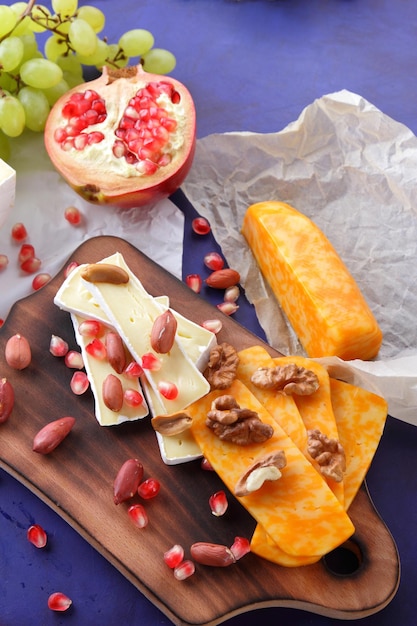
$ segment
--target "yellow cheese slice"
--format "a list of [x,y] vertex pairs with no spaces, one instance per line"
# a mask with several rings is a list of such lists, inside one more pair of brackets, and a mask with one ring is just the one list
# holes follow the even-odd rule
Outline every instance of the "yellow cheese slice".
[[354,526],[340,503],[315,469],[274,419],[243,383],[236,379],[226,393],[233,396],[242,408],[248,408],[257,412],[262,422],[271,425],[274,430],[272,437],[264,443],[242,446],[219,439],[206,424],[206,417],[214,399],[225,393],[218,390],[211,392],[187,408],[187,412],[193,419],[191,430],[204,455],[227,486],[233,492],[237,482],[255,460],[273,452],[283,450],[286,456],[287,464],[282,470],[282,477],[278,480],[265,482],[259,490],[237,499],[264,528],[273,540],[287,553],[294,555],[310,555],[327,553],[342,543],[354,533]]
[[319,228],[308,218],[287,204],[273,201],[254,204],[248,208],[243,220],[242,231],[265,279],[269,284],[309,357],[337,356],[345,360],[374,358],[378,352],[382,341],[382,333],[358,286],[331,244]]

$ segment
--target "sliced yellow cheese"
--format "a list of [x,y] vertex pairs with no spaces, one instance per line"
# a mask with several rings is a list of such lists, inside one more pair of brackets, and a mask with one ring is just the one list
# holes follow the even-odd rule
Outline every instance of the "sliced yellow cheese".
[[303,556],[297,556],[291,555],[282,550],[278,544],[274,542],[272,538],[268,534],[260,524],[257,524],[250,542],[251,552],[276,564],[286,567],[299,567],[315,563],[321,559],[323,555]]
[[354,526],[340,503],[318,473],[285,432],[243,383],[236,379],[226,393],[233,396],[241,407],[248,408],[257,412],[262,422],[271,425],[274,430],[272,437],[264,443],[241,446],[218,438],[206,424],[206,417],[214,399],[225,393],[219,390],[213,391],[187,408],[187,412],[193,419],[191,428],[193,435],[205,456],[232,493],[237,482],[255,460],[273,452],[284,451],[287,463],[279,480],[265,482],[260,489],[237,499],[264,528],[273,540],[287,553],[294,555],[310,555],[327,553],[350,537],[354,531]]
[[356,359],[372,359],[377,355],[382,341],[382,333],[356,282],[323,232],[308,218],[287,204],[273,201],[257,203],[249,207],[244,217],[242,231],[265,279],[269,284],[309,357],[337,356],[345,360]]

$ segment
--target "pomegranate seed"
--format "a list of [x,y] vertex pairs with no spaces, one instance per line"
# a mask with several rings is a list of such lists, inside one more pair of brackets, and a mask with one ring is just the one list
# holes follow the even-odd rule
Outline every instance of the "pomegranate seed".
[[74,140],[74,145],[75,149],[81,151],[84,149],[88,142],[88,135],[84,133],[81,133],[81,134],[75,137]]
[[48,283],[51,279],[51,275],[48,273],[38,273],[33,279],[32,284],[32,288],[36,291],[40,289]]
[[27,531],[27,537],[28,541],[38,548],[42,548],[46,546],[47,542],[47,535],[44,529],[38,524],[34,524],[29,527]]
[[64,271],[64,277],[67,278],[73,270],[77,268],[78,267],[78,263],[74,261],[67,265]]
[[221,330],[223,325],[220,319],[210,319],[202,322],[201,325],[204,328],[214,333],[214,334],[218,334]]
[[69,348],[68,344],[65,340],[58,336],[52,334],[50,342],[49,350],[52,355],[57,357],[61,357],[65,356],[68,352]]
[[107,350],[105,345],[100,339],[96,338],[86,345],[85,349],[88,354],[94,358],[99,359],[97,360],[102,360],[106,359],[107,355]]
[[25,272],[26,273],[31,274],[36,273],[39,269],[41,265],[41,260],[35,257],[31,257],[25,261],[20,265],[21,270]]
[[160,483],[157,479],[153,478],[148,478],[139,485],[138,490],[138,495],[144,499],[150,499],[154,497],[159,493],[160,489]]
[[209,462],[207,458],[203,458],[201,462],[201,468],[206,471],[214,471],[214,469],[210,462]]
[[11,230],[11,236],[13,241],[17,243],[21,243],[26,240],[26,239],[28,235],[26,228],[23,223],[19,222],[14,225]]
[[216,305],[219,310],[224,314],[229,316],[233,314],[238,310],[239,306],[234,302],[227,302],[225,301]]
[[84,366],[83,358],[81,353],[75,350],[69,350],[65,356],[65,364],[68,368],[81,370]]
[[8,264],[9,261],[7,255],[3,254],[0,254],[0,270],[2,270],[6,268]]
[[0,326],[1,328],[4,324],[4,319],[2,318],[0,318]]
[[236,302],[240,295],[240,290],[238,285],[234,285],[234,286],[229,287],[225,290],[224,295],[224,301],[227,302]]
[[35,255],[35,251],[34,247],[30,244],[23,244],[20,249],[18,257],[18,262],[20,266],[26,261],[32,259]]
[[233,544],[230,548],[231,551],[236,560],[237,561],[251,551],[250,544],[249,540],[246,538],[237,536],[235,539]]
[[[104,140],[105,136],[104,134],[98,131],[88,133],[87,137],[88,141],[88,145],[93,145],[99,143]],[[98,119],[97,121],[104,121],[99,119]]]
[[160,381],[157,386],[159,393],[165,398],[169,400],[175,400],[178,396],[179,391],[176,385],[169,381]]
[[178,544],[175,544],[168,550],[163,554],[164,562],[172,569],[176,568],[183,561],[184,555],[184,550],[182,546]]
[[143,397],[140,393],[140,392],[134,389],[128,388],[124,390],[124,402],[125,402],[127,406],[133,407],[137,407],[141,405],[144,401]]
[[133,524],[139,528],[143,528],[147,526],[148,522],[148,517],[145,508],[140,504],[133,504],[128,509],[128,513],[129,517]]
[[209,503],[211,510],[214,515],[218,517],[224,515],[228,507],[228,502],[226,493],[222,490],[213,494],[209,499]]
[[207,219],[203,217],[199,217],[192,220],[192,229],[196,234],[201,235],[206,235],[211,231],[211,227]]
[[142,356],[142,367],[145,369],[152,371],[157,371],[162,367],[162,363],[161,362],[156,356],[151,353],[147,353]]
[[91,337],[95,337],[99,336],[103,333],[104,329],[103,325],[101,322],[94,320],[83,320],[78,327],[78,332],[83,336]]
[[223,268],[224,266],[224,260],[219,253],[213,251],[205,255],[203,261],[206,266],[207,267],[212,270],[219,270]]
[[61,612],[66,611],[72,604],[72,600],[67,596],[61,592],[54,592],[49,596],[48,601],[48,608],[51,610]]
[[65,218],[71,225],[76,226],[80,225],[80,224],[82,220],[82,215],[80,211],[77,207],[72,206],[65,208],[64,216]]
[[78,371],[73,374],[71,379],[70,384],[71,389],[75,395],[81,395],[86,392],[89,386],[89,381],[87,376],[85,372]]
[[190,560],[183,560],[179,565],[174,568],[173,572],[176,579],[181,581],[187,579],[195,573],[195,564]]
[[190,274],[186,276],[185,281],[188,287],[189,287],[196,293],[200,293],[202,286],[202,279],[200,275],[198,274]]
[[130,378],[138,378],[143,375],[143,370],[142,366],[138,363],[134,361],[133,361],[129,363],[125,369],[124,374]]

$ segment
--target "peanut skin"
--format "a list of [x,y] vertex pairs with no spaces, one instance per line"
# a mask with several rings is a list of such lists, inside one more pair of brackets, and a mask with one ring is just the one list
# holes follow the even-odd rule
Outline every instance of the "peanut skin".
[[110,364],[117,373],[120,374],[123,372],[126,366],[126,355],[124,347],[123,342],[119,334],[115,332],[109,332],[106,336],[106,341],[107,357]]
[[165,354],[169,352],[173,346],[177,328],[177,321],[171,311],[167,310],[156,318],[153,324],[150,340],[152,349],[159,354]]
[[32,448],[34,452],[45,455],[51,452],[65,439],[75,424],[75,417],[67,416],[58,419],[49,423],[40,430],[34,438]]
[[15,334],[8,339],[5,349],[5,357],[6,361],[11,368],[18,370],[22,370],[29,366],[31,359],[31,349],[28,340],[23,335]]
[[238,284],[240,280],[240,275],[237,271],[230,268],[215,270],[207,277],[205,281],[208,286],[213,288],[222,289],[226,289],[230,287],[234,286]]
[[113,499],[115,504],[117,505],[130,499],[135,495],[143,476],[144,471],[142,463],[136,459],[127,459],[120,468],[114,481],[113,490]]
[[116,412],[120,411],[123,405],[123,399],[124,394],[122,384],[119,378],[112,374],[108,374],[106,378],[104,379],[102,387],[102,395],[104,404],[112,411]]
[[12,384],[5,378],[0,379],[0,423],[6,422],[10,416],[14,405],[14,390]]
[[191,546],[190,551],[192,558],[197,562],[206,566],[221,567],[226,567],[236,562],[236,559],[230,549],[225,545],[206,542],[196,542]]

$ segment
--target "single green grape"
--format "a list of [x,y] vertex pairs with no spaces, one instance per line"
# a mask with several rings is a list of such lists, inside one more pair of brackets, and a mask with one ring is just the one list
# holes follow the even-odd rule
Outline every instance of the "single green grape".
[[176,62],[175,56],[168,50],[157,48],[153,48],[142,57],[144,70],[151,73],[160,74],[167,74],[175,68]]
[[71,45],[76,52],[84,56],[88,56],[93,55],[97,47],[97,43],[98,39],[92,27],[85,21],[81,19],[76,19],[71,23],[68,34]]
[[26,16],[22,19],[20,19],[22,15],[25,11],[27,7],[27,2],[17,2],[10,5],[11,10],[13,11],[17,20],[19,20],[15,27],[13,31],[13,36],[19,36],[27,33],[31,31],[31,20],[29,16]]
[[70,89],[84,83],[84,78],[78,74],[72,72],[66,71],[63,72],[63,77],[69,86]]
[[44,90],[43,91],[47,99],[50,106],[53,106],[58,99],[68,91],[69,91],[70,87],[67,81],[63,78],[60,82],[55,85],[54,86]]
[[51,61],[56,62],[57,59],[68,51],[68,46],[65,40],[59,35],[53,34],[47,39],[45,43],[44,48],[45,57]]
[[60,15],[63,17],[70,16],[74,15],[77,10],[78,6],[78,0],[52,0],[51,5],[52,3],[52,8],[55,13]]
[[17,137],[21,135],[25,127],[25,112],[23,106],[17,98],[9,94],[7,94],[0,98],[0,128],[3,132],[3,133],[9,137]]
[[93,6],[86,5],[80,7],[77,14],[79,18],[80,18],[87,22],[93,29],[96,34],[102,31],[105,25],[105,16],[103,12],[99,9]]
[[5,91],[7,91],[11,93],[15,93],[18,87],[17,82],[15,77],[10,74],[4,72],[0,74],[0,88]]
[[4,5],[0,5],[0,38],[7,34],[11,32],[16,24],[17,18],[15,12],[8,6]]
[[24,34],[19,37],[22,42],[24,47],[23,56],[21,62],[22,63],[31,58],[35,57],[39,52],[38,48],[38,44],[35,36],[33,32],[29,32]]
[[83,73],[83,69],[81,64],[77,56],[73,53],[71,53],[58,57],[56,60],[57,65],[65,72],[66,71],[79,76],[82,77]]
[[58,65],[47,59],[39,58],[35,58],[27,61],[20,67],[20,74],[21,78],[26,85],[40,89],[52,87],[62,80],[63,74],[62,70]]
[[24,45],[22,41],[19,37],[9,37],[0,42],[0,66],[5,72],[9,72],[15,69],[20,63],[23,57],[24,51]]
[[141,56],[147,53],[154,45],[154,37],[150,32],[144,29],[133,29],[124,33],[120,38],[118,43],[128,57],[132,57]]
[[101,67],[104,65],[105,61],[108,56],[108,45],[105,41],[98,39],[97,43],[97,47],[95,51],[92,55],[85,56],[78,54],[76,56],[79,61],[82,65]]
[[25,124],[27,128],[35,132],[40,132],[44,130],[46,121],[50,110],[50,106],[47,97],[41,90],[30,87],[23,87],[18,94],[18,99],[22,105],[25,113]]

